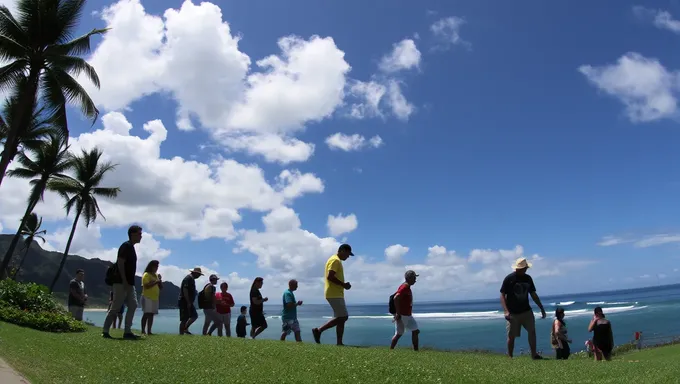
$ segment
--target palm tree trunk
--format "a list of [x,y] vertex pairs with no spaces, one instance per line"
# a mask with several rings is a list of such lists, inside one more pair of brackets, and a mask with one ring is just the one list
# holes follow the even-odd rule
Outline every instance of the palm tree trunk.
[[82,209],[77,211],[73,225],[66,246],[64,253],[55,277],[49,288],[49,292],[51,293],[56,285],[56,284],[65,265],[74,235],[80,215],[81,215]]
[[15,271],[13,276],[12,277],[13,280],[16,280],[17,276],[25,261],[27,257],[28,252],[30,248],[30,245],[25,248],[24,254],[19,265]]
[[16,112],[16,117],[13,121],[13,123],[8,129],[5,148],[0,159],[0,185],[1,185],[9,165],[17,152],[17,148],[19,144],[20,132],[27,127],[32,117],[37,95],[40,71],[40,65],[33,64],[30,71],[26,88],[20,91],[18,109]]
[[33,201],[28,205],[18,229],[8,248],[0,266],[0,279],[3,279],[17,245],[21,237],[21,231],[24,226],[26,221],[33,210],[37,204],[37,201]]

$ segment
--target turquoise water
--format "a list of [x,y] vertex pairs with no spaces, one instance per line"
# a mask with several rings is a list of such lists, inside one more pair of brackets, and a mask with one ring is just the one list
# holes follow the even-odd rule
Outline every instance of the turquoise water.
[[[594,307],[601,306],[612,323],[616,344],[630,341],[636,331],[641,331],[651,342],[653,333],[662,339],[680,334],[680,324],[677,317],[680,312],[680,285],[601,293],[576,294],[542,298],[549,317],[542,321],[535,306],[539,350],[550,353],[549,336],[551,321],[555,307],[559,305],[565,308],[567,325],[573,342],[572,351],[582,350],[585,342],[589,337],[587,329]],[[482,349],[502,352],[505,348],[505,321],[497,299],[481,301],[442,303],[424,303],[414,302],[414,315],[417,319],[421,330],[421,346],[450,350]],[[394,326],[385,304],[347,306],[351,317],[346,326],[345,343],[350,345],[387,346],[394,332]],[[327,305],[304,304],[298,311],[303,341],[312,342],[311,328],[320,326],[331,317],[332,312]],[[161,310],[154,320],[154,333],[177,333],[179,321],[177,310]],[[280,306],[264,306],[269,326],[258,338],[278,339],[281,331]],[[86,311],[85,318],[99,326],[103,323],[105,312]],[[335,343],[335,332],[331,330],[323,334],[322,343]],[[195,334],[200,334],[204,319],[199,312],[199,319],[190,329]],[[524,331],[522,337],[516,341],[516,351],[528,349]],[[141,313],[137,311],[134,327],[140,328]],[[402,338],[401,345],[409,346],[409,338]],[[232,333],[235,327],[235,319],[232,319]]]

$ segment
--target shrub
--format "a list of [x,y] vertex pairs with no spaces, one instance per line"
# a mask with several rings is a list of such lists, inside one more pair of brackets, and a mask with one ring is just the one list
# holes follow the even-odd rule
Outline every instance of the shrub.
[[3,302],[13,307],[23,310],[27,310],[37,312],[41,311],[56,312],[65,312],[64,307],[56,302],[45,286],[33,283],[19,283],[10,279],[5,279],[0,281],[0,303]]
[[3,321],[43,331],[58,332],[81,332],[86,330],[85,324],[74,319],[52,296],[44,286],[32,283],[18,283],[10,279],[0,280],[0,321]]
[[82,332],[86,330],[86,325],[81,322],[74,319],[70,313],[60,312],[49,312],[45,311],[39,312],[32,312],[27,310],[23,310],[10,306],[3,302],[0,302],[0,321],[3,321],[43,331],[56,332]]

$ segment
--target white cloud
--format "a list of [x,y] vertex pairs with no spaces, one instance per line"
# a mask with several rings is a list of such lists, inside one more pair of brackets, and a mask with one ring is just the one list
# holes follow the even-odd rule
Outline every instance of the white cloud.
[[387,93],[388,91],[388,104],[391,109],[393,114],[399,119],[403,121],[407,121],[411,114],[415,113],[415,106],[406,100],[401,90],[401,86],[399,82],[395,80],[389,80],[387,84],[388,84]]
[[438,42],[437,49],[447,49],[455,45],[461,45],[469,47],[470,43],[462,39],[460,35],[460,29],[466,22],[463,18],[452,16],[453,17],[442,18],[431,25],[430,29],[434,36]]
[[358,222],[357,218],[355,214],[351,214],[344,216],[342,214],[336,215],[338,216],[329,215],[327,221],[327,227],[329,232],[331,236],[337,236],[349,233],[355,230],[358,226]]
[[[121,188],[121,192],[116,200],[98,199],[107,221],[97,221],[102,227],[126,227],[132,222],[139,222],[149,231],[164,237],[177,239],[188,236],[192,239],[222,238],[232,239],[237,235],[233,224],[241,221],[240,210],[247,210],[265,213],[291,202],[305,194],[323,192],[323,182],[311,173],[302,173],[296,170],[284,170],[270,183],[265,177],[264,171],[255,165],[245,165],[230,159],[217,158],[208,163],[185,160],[179,157],[165,158],[160,157],[161,147],[167,136],[167,131],[161,121],[155,120],[146,123],[143,127],[148,134],[146,138],[130,135],[132,126],[121,113],[111,112],[102,117],[103,128],[69,139],[74,151],[98,147],[103,150],[102,161],[111,161],[118,166],[102,182],[102,186],[117,186]],[[0,189],[0,220],[13,227],[22,213],[29,187],[24,180],[8,179]],[[36,212],[50,221],[64,218],[63,203],[54,193],[46,193],[45,202],[38,205]]]
[[233,35],[229,24],[222,20],[221,8],[207,1],[197,5],[188,0],[178,9],[167,9],[161,17],[148,14],[138,0],[121,0],[101,11],[101,17],[111,29],[89,59],[102,79],[101,91],[86,85],[95,102],[109,110],[119,110],[147,95],[161,92],[172,96],[177,102],[177,126],[183,130],[193,130],[192,120],[197,121],[226,147],[264,156],[265,160],[282,163],[307,160],[313,152],[313,146],[288,136],[304,127],[306,123],[319,121],[329,117],[343,102],[346,77],[351,67],[344,59],[344,52],[337,48],[332,38],[313,36],[307,39],[295,36],[282,37],[278,42],[281,54],[268,56],[255,62],[259,72],[251,72],[249,56],[239,50],[239,37]]
[[596,244],[600,246],[611,246],[630,243],[637,248],[645,248],[663,245],[673,243],[680,243],[680,234],[654,234],[636,238],[631,237],[605,236]]
[[628,118],[633,122],[646,122],[676,116],[677,112],[677,104],[676,95],[680,81],[679,73],[668,71],[658,60],[644,57],[638,53],[628,53],[618,59],[617,63],[598,67],[587,65],[582,65],[579,70],[592,84],[602,91],[616,98],[625,105]]
[[414,68],[418,70],[421,59],[421,53],[416,46],[415,42],[411,39],[405,39],[395,44],[394,43],[392,52],[381,59],[379,66],[380,70],[387,73],[391,73]]
[[404,255],[408,252],[410,248],[399,244],[395,244],[387,247],[384,252],[385,256],[385,260],[389,263],[393,265],[398,265],[402,263],[402,259]]
[[383,141],[381,137],[377,135],[367,140],[364,136],[357,134],[348,135],[341,133],[336,133],[328,137],[327,137],[325,141],[329,148],[345,151],[357,151],[366,147],[378,148],[383,145]]
[[658,10],[651,9],[640,6],[634,6],[633,11],[637,16],[643,19],[650,19],[657,28],[664,29],[668,30],[675,33],[680,33],[680,21],[673,18],[673,17],[668,11]]

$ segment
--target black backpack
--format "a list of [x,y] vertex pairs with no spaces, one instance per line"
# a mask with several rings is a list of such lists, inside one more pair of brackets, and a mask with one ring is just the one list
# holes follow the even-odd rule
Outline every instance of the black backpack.
[[206,284],[202,290],[198,293],[198,305],[199,309],[205,309],[206,305],[206,301],[205,292],[206,288],[212,284]]
[[396,307],[394,301],[394,296],[397,294],[395,293],[389,296],[389,304],[388,302],[389,309],[389,313],[393,315],[397,314],[396,313]]
[[115,283],[119,282],[120,278],[119,274],[118,273],[117,265],[118,264],[114,263],[108,267],[106,271],[105,278],[104,280],[106,285],[111,286]]

